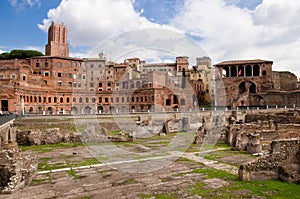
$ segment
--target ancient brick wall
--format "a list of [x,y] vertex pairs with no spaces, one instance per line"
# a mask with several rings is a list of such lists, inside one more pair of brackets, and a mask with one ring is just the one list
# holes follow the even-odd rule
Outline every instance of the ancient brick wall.
[[300,139],[279,140],[273,141],[271,145],[271,154],[263,156],[251,162],[245,163],[240,166],[239,173],[239,178],[242,180],[260,180],[279,179],[287,181],[292,182],[300,183]]

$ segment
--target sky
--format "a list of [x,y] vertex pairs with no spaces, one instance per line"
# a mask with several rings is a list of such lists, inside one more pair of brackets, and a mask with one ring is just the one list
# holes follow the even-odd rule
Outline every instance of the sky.
[[70,46],[70,56],[77,57],[88,57],[103,50],[110,59],[114,60],[118,57],[127,57],[132,56],[157,62],[167,62],[172,60],[172,55],[190,56],[190,63],[193,64],[195,57],[209,56],[214,64],[227,60],[252,59],[263,59],[273,61],[273,70],[282,71],[290,71],[300,77],[300,1],[276,0],[112,0],[2,0],[0,8],[0,22],[1,26],[0,37],[0,53],[9,51],[13,49],[29,49],[38,50],[44,53],[44,47],[47,42],[47,30],[52,21],[56,23],[64,23],[68,29],[68,42]]

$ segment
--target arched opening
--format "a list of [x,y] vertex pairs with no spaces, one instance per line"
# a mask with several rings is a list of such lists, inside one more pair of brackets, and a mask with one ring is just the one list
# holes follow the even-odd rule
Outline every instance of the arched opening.
[[178,104],[178,97],[175,95],[173,95],[173,102],[174,104]]
[[230,67],[226,66],[224,68],[223,66],[222,76],[225,77],[229,77],[229,68]]
[[252,67],[249,65],[247,65],[246,68],[246,76],[252,76]]
[[99,113],[103,113],[104,112],[104,108],[102,106],[98,106],[97,111]]
[[256,86],[252,81],[251,84],[249,88],[249,92],[252,93],[256,93]]
[[239,94],[242,94],[246,92],[246,87],[245,82],[242,82],[239,86]]
[[51,97],[48,97],[48,103],[51,103],[51,99],[52,101]]
[[33,100],[33,97],[31,95],[30,97],[30,101],[32,104]]
[[63,97],[60,97],[60,103],[63,103]]
[[254,65],[253,68],[253,76],[260,76],[260,67],[258,65]]
[[134,113],[135,109],[135,106],[131,106],[131,109]]
[[175,105],[173,108],[174,111],[178,111],[179,109],[178,105]]
[[266,76],[267,74],[265,70],[263,70],[262,73],[263,76]]
[[54,103],[57,103],[57,97],[54,97]]
[[122,106],[121,109],[122,114],[123,113],[127,112],[127,110],[125,106]]
[[53,114],[53,110],[52,107],[49,107],[47,108],[48,114]]
[[109,103],[107,102],[109,101],[107,97],[105,99],[105,103]]
[[33,113],[33,107],[30,107],[29,109],[29,113]]
[[71,108],[71,114],[77,114],[78,112],[78,111],[77,107],[73,106]]
[[67,104],[68,103],[70,103],[70,98],[68,96],[66,99]]
[[237,75],[237,70],[236,66],[231,66],[231,71],[230,69],[231,73],[231,77],[236,77]]
[[82,97],[80,97],[79,100],[80,103],[82,103]]
[[239,66],[238,69],[238,76],[243,77],[244,75],[244,67],[243,66]]
[[116,113],[116,110],[114,106],[110,106],[109,109],[109,113]]
[[42,113],[42,107],[38,107],[38,113]]
[[102,97],[99,97],[98,99],[99,103],[102,103]]
[[87,106],[84,108],[84,114],[91,114],[91,107]]

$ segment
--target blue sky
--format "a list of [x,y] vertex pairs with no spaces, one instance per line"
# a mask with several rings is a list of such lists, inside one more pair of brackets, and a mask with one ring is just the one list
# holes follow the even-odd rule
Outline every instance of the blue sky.
[[300,1],[259,0],[2,0],[0,8],[0,22],[3,27],[0,32],[0,53],[14,49],[36,49],[44,53],[44,47],[47,41],[47,29],[52,20],[58,23],[64,22],[68,29],[68,41],[70,45],[70,56],[82,57],[87,56],[94,47],[98,44],[115,35],[141,28],[153,28],[166,29],[181,32],[193,39],[203,48],[212,59],[214,63],[225,60],[236,59],[250,59],[254,58],[273,60],[275,70],[290,70],[300,76],[300,60],[299,56],[300,50],[300,26],[298,22],[300,18]]

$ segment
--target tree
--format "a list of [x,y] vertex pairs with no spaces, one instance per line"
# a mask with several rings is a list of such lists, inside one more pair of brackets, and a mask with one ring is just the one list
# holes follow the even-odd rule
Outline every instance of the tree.
[[12,50],[10,53],[6,52],[5,52],[1,54],[0,53],[0,58],[1,60],[8,59],[24,59],[37,56],[43,56],[43,53],[42,53],[38,51],[32,50],[21,50],[15,49],[17,50]]

